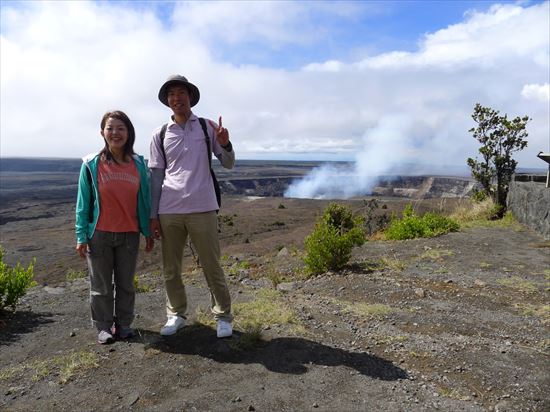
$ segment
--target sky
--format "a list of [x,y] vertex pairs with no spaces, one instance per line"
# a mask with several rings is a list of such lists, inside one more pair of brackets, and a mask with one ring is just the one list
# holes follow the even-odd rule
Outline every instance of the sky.
[[182,74],[199,88],[202,96],[193,113],[216,121],[223,115],[223,125],[228,128],[238,159],[309,160],[345,160],[354,162],[356,172],[383,174],[408,163],[428,166],[464,166],[468,157],[476,157],[479,144],[468,130],[475,126],[471,116],[476,102],[512,117],[528,115],[528,148],[515,155],[520,167],[546,167],[536,154],[550,151],[550,3],[546,1],[274,1],[171,2],[153,1],[2,1],[0,35],[0,157],[80,157],[103,148],[99,123],[106,110],[125,110],[137,129],[135,151],[148,157],[151,133],[169,119],[170,110],[157,100],[158,89],[170,74]]

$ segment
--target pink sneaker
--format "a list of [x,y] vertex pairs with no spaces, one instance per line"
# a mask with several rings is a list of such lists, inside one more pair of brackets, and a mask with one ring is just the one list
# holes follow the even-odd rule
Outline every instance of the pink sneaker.
[[98,335],[97,342],[100,344],[109,344],[114,342],[115,340],[113,336],[110,331],[106,330],[101,330]]

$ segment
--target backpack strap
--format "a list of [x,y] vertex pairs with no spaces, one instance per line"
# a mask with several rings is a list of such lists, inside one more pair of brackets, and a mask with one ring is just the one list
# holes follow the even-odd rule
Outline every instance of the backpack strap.
[[207,149],[207,154],[209,163],[210,173],[212,178],[216,196],[217,204],[218,202],[218,207],[221,207],[221,193],[218,181],[212,168],[212,155],[210,138],[208,134],[207,129],[206,122],[204,118],[200,117],[199,119],[205,138]]
[[168,124],[164,124],[161,129],[160,132],[159,139],[160,137],[160,145],[162,153],[165,163],[165,170],[167,167],[167,162],[164,145],[164,141],[167,128]]
[[200,123],[204,134],[207,147],[207,152],[209,163],[209,167],[211,168],[212,167],[211,162],[211,144],[209,136],[207,130],[206,122],[204,118],[200,117],[199,120]]

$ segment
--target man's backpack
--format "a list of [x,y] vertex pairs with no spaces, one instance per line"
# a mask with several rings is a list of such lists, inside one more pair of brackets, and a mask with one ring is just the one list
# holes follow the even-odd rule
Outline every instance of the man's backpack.
[[[211,159],[212,161],[212,154],[210,138],[209,138],[207,130],[206,122],[204,118],[199,118],[199,121],[203,130],[207,148],[207,153],[209,164],[210,172],[212,179],[217,201],[218,207],[221,207],[221,194],[219,184],[212,168]],[[166,160],[166,156],[164,146],[164,140],[168,124],[164,124],[161,129],[160,134],[160,143],[162,152],[165,162],[165,167],[167,163]]]

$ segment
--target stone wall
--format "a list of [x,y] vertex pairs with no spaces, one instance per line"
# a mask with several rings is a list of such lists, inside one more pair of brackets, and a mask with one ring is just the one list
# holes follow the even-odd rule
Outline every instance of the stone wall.
[[550,188],[546,188],[544,183],[533,181],[521,181],[514,180],[510,184],[507,202],[507,206],[517,220],[539,233],[546,239],[550,239]]

